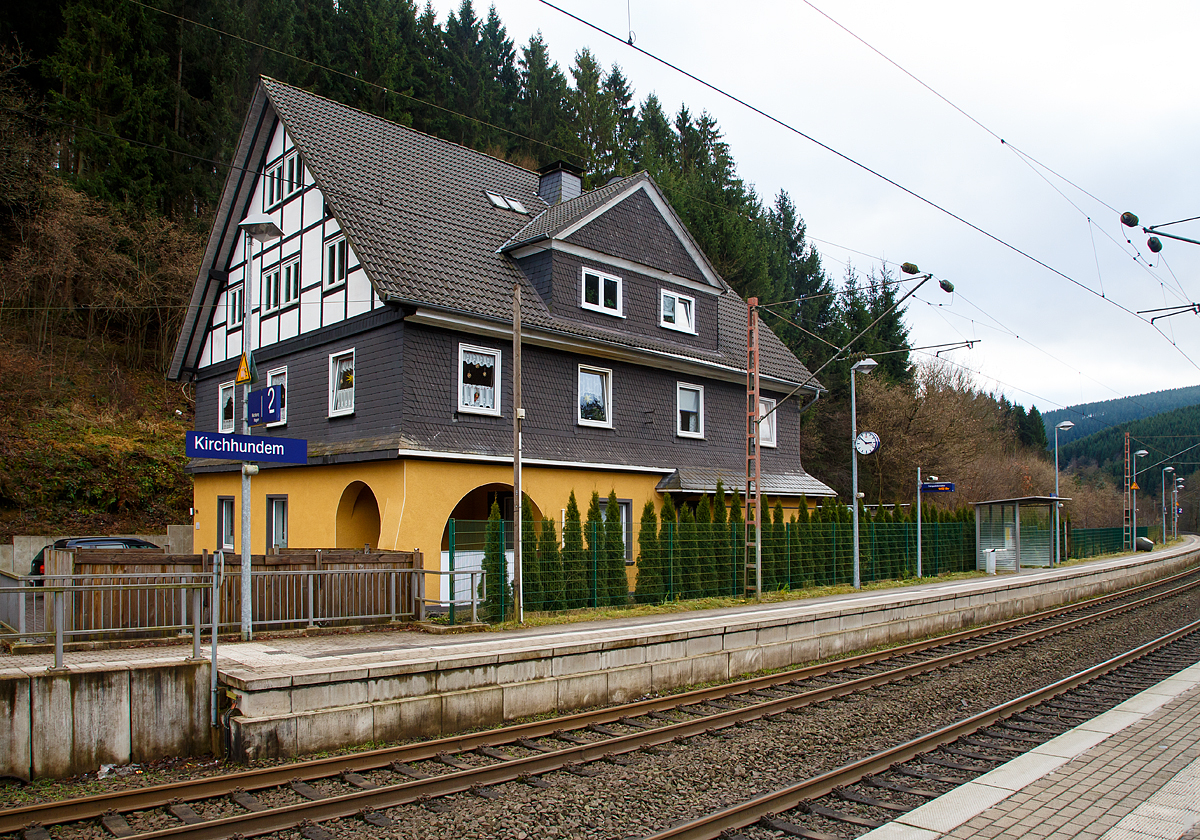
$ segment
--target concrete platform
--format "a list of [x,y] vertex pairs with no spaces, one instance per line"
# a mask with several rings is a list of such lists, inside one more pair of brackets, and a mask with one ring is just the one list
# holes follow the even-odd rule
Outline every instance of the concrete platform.
[[1200,665],[1196,665],[1150,688],[1101,715],[884,826],[861,836],[860,840],[905,840],[1035,838],[1050,840],[1171,840],[1200,837]]
[[[631,700],[650,693],[780,667],[1016,616],[1155,579],[1200,564],[1200,540],[1193,538],[1169,549],[1060,568],[808,600],[466,635],[436,635],[406,630],[260,639],[249,643],[221,643],[218,663],[219,681],[234,710],[229,719],[231,756],[240,759],[286,757],[355,744],[448,734],[528,716]],[[112,681],[111,697],[101,678],[104,673],[154,671],[161,703],[188,705],[159,711],[205,728],[210,708],[206,691],[207,663],[187,663],[188,648],[159,647],[68,653],[64,672],[47,672],[53,654],[0,655],[0,734],[0,773],[25,777],[86,772],[99,753],[110,762],[145,754],[137,742],[138,721],[116,728],[102,748],[82,742],[73,748],[78,760],[49,763],[39,757],[36,735],[47,691],[82,698],[75,683],[102,686],[90,695],[104,710],[138,708],[137,678]],[[153,749],[189,749],[209,735],[179,727],[179,747],[153,742]],[[93,709],[72,709],[75,718],[101,714]]]

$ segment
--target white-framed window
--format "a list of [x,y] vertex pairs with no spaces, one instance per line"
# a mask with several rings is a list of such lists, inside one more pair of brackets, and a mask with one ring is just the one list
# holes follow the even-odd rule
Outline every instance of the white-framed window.
[[695,319],[695,303],[694,298],[663,289],[660,294],[660,326],[670,329],[692,334],[696,334]]
[[[626,499],[617,499],[617,507],[620,520],[623,544],[623,557],[628,565],[633,565],[632,546],[632,500]],[[604,500],[604,506],[601,510],[602,521],[607,522],[609,513],[607,500]]]
[[778,412],[774,410],[776,406],[776,400],[760,396],[759,401],[759,438],[761,446],[770,447],[777,447],[777,435],[776,435]]
[[262,304],[264,313],[277,309],[281,306],[282,287],[281,280],[282,274],[280,265],[263,271],[262,282]]
[[584,268],[582,272],[581,306],[583,308],[623,317],[622,280],[615,276],[604,274],[589,268]]
[[347,277],[348,247],[346,238],[341,236],[326,243],[325,250],[324,284],[326,289],[334,288],[344,283]]
[[217,502],[218,526],[217,530],[218,536],[218,550],[231,551],[235,550],[235,528],[234,499],[230,497],[219,497]]
[[458,411],[494,415],[498,415],[502,412],[498,384],[501,380],[501,355],[499,351],[460,343],[459,348],[458,383]]
[[234,433],[236,420],[235,415],[235,383],[231,381],[219,385],[218,401],[219,417],[218,431],[222,433]]
[[612,372],[608,369],[580,365],[578,371],[578,410],[577,423],[581,425],[612,428]]
[[284,167],[283,162],[279,161],[266,169],[264,173],[263,190],[263,207],[264,211],[279,203],[284,198]]
[[677,414],[678,418],[677,435],[681,437],[704,438],[704,388],[700,386],[683,383],[677,383]]
[[278,426],[286,424],[287,420],[287,367],[281,367],[269,371],[267,375],[267,386],[272,387],[276,386],[279,387],[279,398],[280,418],[278,422],[266,424],[268,426]]
[[282,306],[287,306],[299,300],[300,290],[300,262],[298,256],[284,263],[282,267]]
[[284,160],[283,169],[283,180],[284,198],[292,195],[303,187],[303,166],[298,152],[293,150]]
[[241,282],[229,288],[226,293],[227,309],[227,324],[230,329],[240,327],[244,321],[245,313],[245,303],[244,286]]
[[266,532],[268,536],[267,553],[275,553],[275,549],[288,547],[288,497],[284,495],[267,497],[267,513],[268,519]]
[[355,351],[351,350],[329,355],[329,417],[353,414],[354,410],[355,378]]

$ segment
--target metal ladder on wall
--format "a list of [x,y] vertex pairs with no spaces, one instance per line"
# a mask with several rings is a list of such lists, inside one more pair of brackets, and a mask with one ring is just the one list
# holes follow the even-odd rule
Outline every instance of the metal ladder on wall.
[[1124,497],[1123,544],[1125,550],[1132,551],[1134,547],[1134,539],[1132,517],[1132,469],[1130,447],[1130,436],[1127,431],[1124,436]]
[[748,298],[747,373],[746,400],[746,427],[745,546],[743,570],[744,592],[747,597],[757,596],[760,592],[757,571],[761,566],[761,547],[758,540],[761,518],[760,480],[759,395],[759,334],[757,308],[758,298]]

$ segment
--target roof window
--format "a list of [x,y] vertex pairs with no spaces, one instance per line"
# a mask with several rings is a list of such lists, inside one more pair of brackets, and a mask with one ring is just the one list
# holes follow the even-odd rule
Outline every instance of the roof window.
[[500,209],[512,210],[525,215],[530,213],[523,203],[516,199],[488,191],[485,191],[485,194],[494,206]]

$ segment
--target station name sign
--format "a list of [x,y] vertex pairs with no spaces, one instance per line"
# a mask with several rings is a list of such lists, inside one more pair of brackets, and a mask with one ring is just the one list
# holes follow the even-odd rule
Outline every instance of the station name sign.
[[243,461],[258,461],[282,463],[306,464],[308,460],[307,449],[307,440],[276,437],[264,437],[234,434],[219,434],[188,431],[186,435],[186,454],[193,458],[210,458]]
[[952,482],[923,482],[920,486],[920,491],[924,493],[950,492],[954,492],[956,485]]

